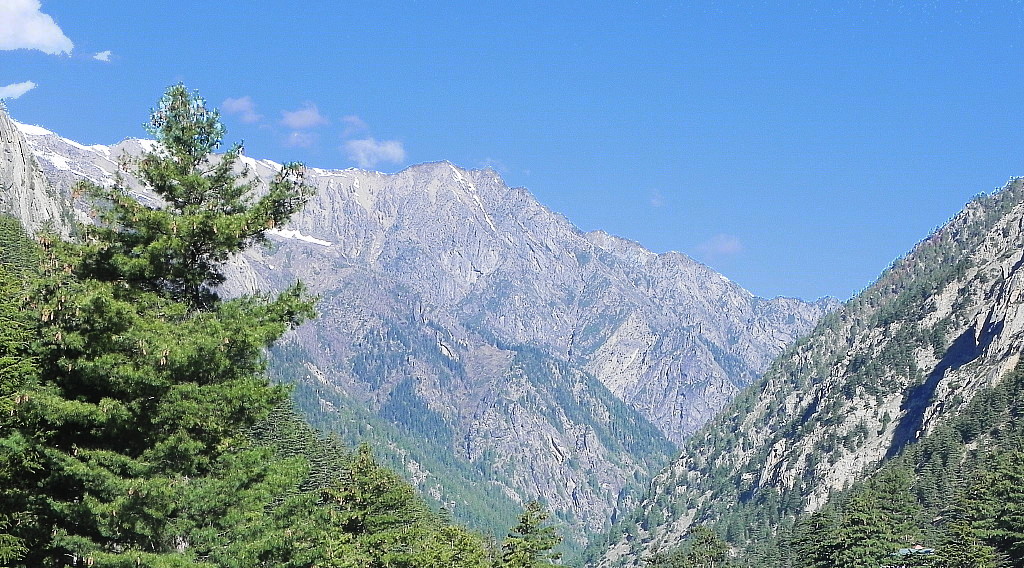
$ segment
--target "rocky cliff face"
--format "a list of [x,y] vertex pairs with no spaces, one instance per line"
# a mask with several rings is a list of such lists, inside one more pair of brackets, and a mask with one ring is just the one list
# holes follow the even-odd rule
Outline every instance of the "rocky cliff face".
[[1024,181],[1016,178],[998,193],[972,201],[961,213],[886,271],[874,285],[823,320],[814,332],[779,358],[755,387],[745,392],[714,421],[688,441],[681,458],[659,475],[640,509],[614,535],[599,565],[640,566],[646,553],[676,544],[694,523],[719,522],[729,518],[766,519],[771,526],[798,512],[818,510],[832,493],[861,478],[957,413],[981,389],[997,382],[1018,363],[1024,343]]
[[[809,330],[833,303],[757,298],[708,268],[678,253],[654,254],[636,244],[602,233],[581,233],[564,218],[544,208],[524,189],[508,188],[493,170],[463,170],[447,162],[415,166],[393,175],[357,170],[309,170],[317,194],[291,226],[273,231],[271,247],[249,252],[235,263],[230,289],[276,288],[300,278],[321,295],[320,318],[296,331],[279,356],[288,379],[305,385],[319,412],[336,412],[343,399],[367,408],[403,434],[446,456],[427,463],[408,449],[391,448],[423,490],[446,503],[459,504],[458,489],[444,486],[443,478],[480,472],[487,490],[515,501],[541,496],[576,530],[576,537],[605,525],[616,505],[628,501],[629,487],[656,471],[674,450],[668,439],[680,443],[757,376],[789,342]],[[148,142],[132,140],[113,146],[82,146],[36,127],[21,127],[51,182],[65,191],[80,176],[107,183],[116,170],[116,156],[139,152]],[[271,161],[244,159],[253,174],[265,179],[279,166]]]
[[542,207],[525,190],[508,188],[492,170],[466,171],[447,163],[421,165],[392,176],[354,170],[339,172],[315,171],[319,194],[294,225],[301,235],[313,235],[343,250],[319,252],[368,268],[407,289],[416,300],[423,318],[485,330],[503,343],[538,347],[549,355],[589,371],[619,397],[637,408],[676,443],[701,425],[739,389],[761,373],[773,357],[798,336],[808,331],[830,303],[811,304],[787,299],[761,300],[682,254],[656,255],[629,241],[598,233],[582,234],[563,218]]
[[67,201],[54,190],[42,173],[37,162],[26,141],[8,115],[2,101],[0,101],[0,213],[5,213],[18,218],[29,231],[34,232],[47,228],[65,235],[70,227],[70,208]]

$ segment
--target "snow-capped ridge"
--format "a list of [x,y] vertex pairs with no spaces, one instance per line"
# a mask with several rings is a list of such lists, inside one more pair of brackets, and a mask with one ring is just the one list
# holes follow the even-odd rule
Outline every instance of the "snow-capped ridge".
[[35,137],[42,136],[51,136],[56,137],[67,144],[84,151],[97,151],[109,155],[110,151],[109,146],[101,144],[89,145],[85,145],[59,135],[41,126],[22,123],[12,119],[12,122],[21,133],[27,136]]
[[41,126],[25,124],[12,119],[12,121],[17,128],[25,135],[36,136],[55,135],[53,132]]

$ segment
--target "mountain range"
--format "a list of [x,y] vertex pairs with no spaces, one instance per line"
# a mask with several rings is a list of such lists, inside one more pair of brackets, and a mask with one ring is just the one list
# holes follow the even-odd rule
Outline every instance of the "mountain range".
[[[487,530],[507,527],[517,504],[538,496],[547,502],[577,545],[612,521],[616,511],[632,508],[638,490],[675,455],[677,448],[759,375],[792,341],[808,332],[837,302],[758,298],[714,271],[680,253],[655,254],[630,241],[600,232],[585,233],[537,202],[524,188],[509,188],[494,170],[468,170],[443,162],[414,166],[394,175],[360,170],[306,170],[316,194],[290,226],[273,228],[270,245],[234,260],[228,291],[277,290],[301,279],[319,295],[319,317],[290,335],[271,354],[271,369],[278,379],[293,384],[296,402],[314,423],[352,444],[370,440],[388,461],[455,516]],[[119,163],[152,148],[152,141],[132,139],[110,146],[77,144],[43,128],[15,123],[0,111],[0,143],[3,153],[4,208],[33,230],[45,227],[67,234],[71,216],[88,222],[88,208],[72,196],[80,178],[106,184],[122,173]],[[275,161],[243,158],[251,174],[265,180],[281,167]],[[139,200],[158,206],[153,196],[136,185]]]
[[[571,550],[589,543],[582,562],[600,567],[693,565],[694,557],[728,566],[876,566],[897,556],[927,549],[942,566],[994,566],[998,557],[1024,563],[1016,548],[1024,534],[1015,512],[1024,502],[1019,475],[1024,438],[1024,206],[1024,179],[1012,179],[1002,190],[979,196],[848,302],[756,298],[728,279],[680,253],[655,254],[632,242],[600,232],[585,233],[538,203],[524,188],[509,188],[494,170],[469,170],[441,162],[414,166],[393,175],[359,170],[306,170],[316,195],[289,226],[271,228],[269,244],[232,260],[226,294],[282,289],[301,279],[319,295],[319,318],[288,335],[268,353],[272,377],[292,386],[293,401],[309,422],[352,446],[366,441],[440,508],[483,531],[495,533],[508,526],[520,504],[539,497],[555,512]],[[104,184],[125,177],[125,163],[154,148],[153,141],[130,139],[112,146],[78,144],[40,127],[18,124],[0,111],[0,208],[33,232],[49,230],[74,239],[73,219],[89,223],[92,209],[74,191],[79,179]],[[244,157],[246,173],[266,182],[282,165]],[[129,178],[136,199],[156,208],[161,202]],[[931,539],[939,550],[908,545]]]

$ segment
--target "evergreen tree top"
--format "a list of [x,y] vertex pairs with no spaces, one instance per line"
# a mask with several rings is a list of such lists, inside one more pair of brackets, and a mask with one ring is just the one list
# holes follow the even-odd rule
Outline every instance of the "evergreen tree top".
[[156,137],[156,148],[125,164],[126,171],[163,200],[163,206],[145,206],[129,194],[129,180],[119,176],[111,188],[84,182],[79,186],[99,202],[99,224],[86,229],[87,243],[80,268],[82,275],[102,280],[127,282],[130,286],[152,291],[173,300],[187,302],[193,309],[208,310],[220,300],[215,289],[224,282],[223,265],[234,255],[258,242],[266,242],[266,230],[285,224],[305,203],[311,194],[303,166],[294,162],[283,166],[265,188],[247,167],[237,167],[243,146],[236,144],[219,157],[212,153],[220,147],[225,131],[216,110],[207,109],[204,99],[179,84],[170,87],[152,113],[147,129]]

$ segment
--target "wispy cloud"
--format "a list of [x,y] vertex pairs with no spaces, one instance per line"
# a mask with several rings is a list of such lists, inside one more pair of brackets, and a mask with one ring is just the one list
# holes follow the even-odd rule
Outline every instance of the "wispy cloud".
[[228,98],[223,101],[220,108],[226,113],[238,116],[241,121],[245,123],[255,123],[260,121],[262,117],[256,111],[256,105],[250,96],[245,96],[238,98]]
[[666,203],[665,198],[659,190],[655,190],[651,192],[649,199],[649,203],[652,207],[657,208],[663,207]]
[[311,147],[315,145],[317,140],[317,135],[313,133],[297,131],[293,131],[285,138],[284,145],[292,147]]
[[706,257],[720,258],[726,256],[732,256],[741,253],[744,248],[740,239],[734,235],[724,234],[718,234],[705,241],[697,245],[696,249],[699,254]]
[[342,119],[346,126],[342,133],[342,137],[346,138],[356,133],[366,131],[368,128],[368,124],[359,117],[355,115],[346,115]]
[[0,99],[16,99],[38,86],[34,82],[29,81],[22,82],[0,87]]
[[479,164],[481,168],[489,168],[503,174],[509,172],[509,167],[505,163],[500,160],[491,157],[487,157]]
[[63,32],[50,16],[41,12],[41,3],[37,0],[3,0],[0,4],[0,50],[29,49],[38,50],[48,54],[70,54],[73,48],[73,43]]
[[93,55],[93,59],[105,62],[111,61],[111,57],[112,53],[110,50],[106,50],[97,53]]
[[378,141],[373,138],[365,138],[367,139],[351,140],[345,142],[344,149],[349,159],[353,161],[361,168],[371,168],[380,162],[391,163],[402,163],[405,159],[405,151],[401,142],[396,140]]
[[326,118],[321,115],[315,105],[311,103],[306,103],[302,108],[292,111],[282,111],[282,124],[294,130],[303,130],[308,129],[328,123]]

